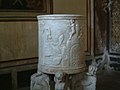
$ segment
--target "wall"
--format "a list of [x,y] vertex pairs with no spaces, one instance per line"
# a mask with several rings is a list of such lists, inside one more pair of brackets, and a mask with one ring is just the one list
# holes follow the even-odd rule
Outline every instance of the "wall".
[[8,60],[10,61],[13,60],[26,58],[37,57],[37,43],[38,45],[37,40],[37,23],[36,21],[32,22],[28,21],[21,22],[23,21],[15,21],[17,22],[13,21],[14,22],[10,21],[12,22],[0,22],[0,44],[1,42],[0,47],[0,52],[3,52],[0,55],[0,62]]
[[[37,54],[38,51],[37,50],[38,45],[37,40],[37,22],[35,21],[0,21],[0,86],[1,84],[0,90],[19,90],[16,88],[28,88],[29,84],[29,79],[31,75],[32,74],[36,72],[37,62],[38,59],[37,58],[38,55]],[[27,76],[28,78],[23,79],[23,78]],[[23,84],[21,83],[26,82]],[[22,79],[19,79],[21,78],[22,76]],[[27,90],[29,89],[24,89]],[[5,80],[5,84],[4,82]]]
[[[36,18],[37,15],[41,13],[43,14],[47,14],[50,13],[50,7],[51,3],[49,1],[51,0],[46,0],[46,4],[42,4],[46,6],[47,3],[47,7],[43,8],[43,12],[39,11],[40,12],[28,11],[22,11],[16,10],[10,11],[9,9],[9,12],[5,11],[3,12],[2,10],[0,13],[0,90],[29,90],[30,79],[31,75],[37,71],[36,68],[37,68],[38,56],[38,24]],[[27,0],[23,0],[25,1]]]
[[86,0],[53,0],[53,12],[56,13],[72,13],[86,15]]

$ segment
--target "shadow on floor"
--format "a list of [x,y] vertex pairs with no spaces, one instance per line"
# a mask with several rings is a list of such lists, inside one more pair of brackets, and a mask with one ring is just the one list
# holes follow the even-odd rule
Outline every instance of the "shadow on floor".
[[120,72],[116,72],[106,73],[104,72],[97,75],[97,89],[95,90],[120,90]]

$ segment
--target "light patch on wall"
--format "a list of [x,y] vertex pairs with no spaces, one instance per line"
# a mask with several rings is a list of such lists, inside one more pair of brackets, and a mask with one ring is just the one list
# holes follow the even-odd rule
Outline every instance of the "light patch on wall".
[[79,14],[86,15],[86,0],[53,0],[53,12],[56,13],[70,13]]

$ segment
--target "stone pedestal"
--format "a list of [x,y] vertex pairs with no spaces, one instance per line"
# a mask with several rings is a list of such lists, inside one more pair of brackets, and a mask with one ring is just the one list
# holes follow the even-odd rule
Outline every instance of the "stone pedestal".
[[[83,25],[84,20],[83,16],[77,15],[73,15],[69,14],[65,15],[61,14],[62,15],[56,15],[52,14],[54,15],[41,15],[37,17],[38,19],[38,23],[39,29],[38,31],[39,35],[38,41],[39,39],[39,53],[38,70],[37,74],[34,74],[31,78],[31,90],[50,90],[49,75],[49,74],[53,74],[54,76],[54,80],[55,84],[54,86],[55,90],[77,90],[81,88],[82,88],[81,79],[85,70],[85,55],[84,51],[85,47],[84,42],[84,34],[85,30],[83,29],[84,25],[84,23]],[[74,82],[73,79],[76,76],[74,75],[78,75],[81,77],[76,79]],[[80,87],[78,88],[74,89],[72,88],[77,87],[76,84]]]

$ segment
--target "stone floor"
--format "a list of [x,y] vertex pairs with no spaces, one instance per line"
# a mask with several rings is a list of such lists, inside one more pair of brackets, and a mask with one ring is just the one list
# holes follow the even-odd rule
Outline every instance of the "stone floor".
[[95,90],[120,90],[120,70],[119,72],[105,73],[104,72],[97,75],[97,89]]

